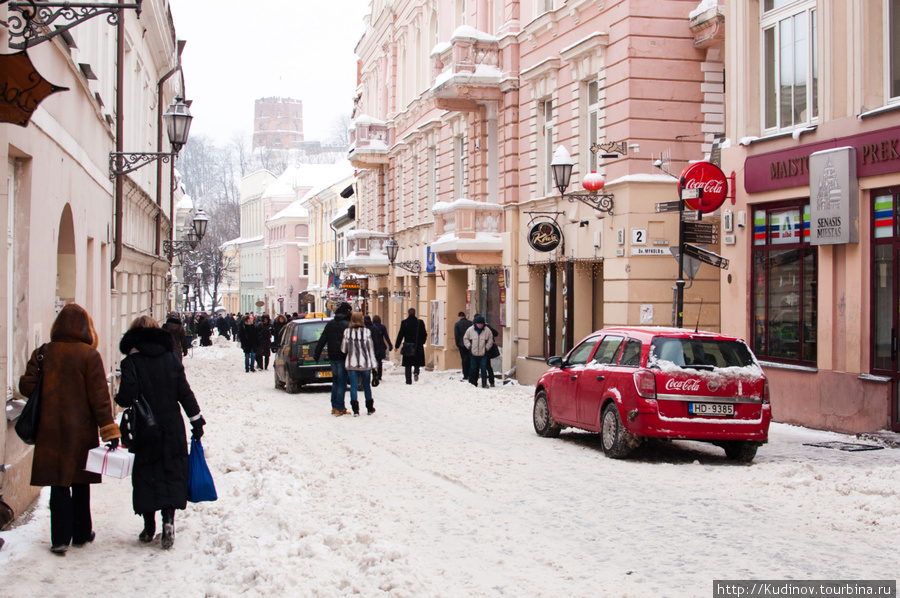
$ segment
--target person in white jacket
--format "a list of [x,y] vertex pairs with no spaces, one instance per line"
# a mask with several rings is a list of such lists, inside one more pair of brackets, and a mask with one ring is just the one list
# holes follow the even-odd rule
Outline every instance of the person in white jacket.
[[341,346],[341,351],[346,354],[345,365],[348,374],[351,399],[351,406],[354,416],[359,416],[358,386],[361,379],[365,398],[367,411],[370,416],[375,411],[371,388],[371,371],[378,366],[370,330],[365,327],[364,318],[362,312],[355,312],[351,315],[349,327],[345,330]]
[[477,387],[478,375],[480,369],[482,381],[482,387],[487,387],[487,361],[486,354],[493,344],[493,333],[486,327],[484,317],[480,315],[476,315],[473,326],[468,329],[463,337],[463,342],[465,346],[471,353],[470,361],[469,382]]

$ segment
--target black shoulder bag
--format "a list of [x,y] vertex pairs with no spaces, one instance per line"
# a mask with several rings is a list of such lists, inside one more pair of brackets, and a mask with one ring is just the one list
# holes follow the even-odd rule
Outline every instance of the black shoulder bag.
[[18,436],[27,444],[31,445],[35,444],[40,417],[43,376],[43,352],[45,345],[41,345],[36,358],[38,365],[38,377],[37,382],[32,392],[15,425],[15,430]]
[[122,440],[122,444],[133,452],[156,440],[159,435],[159,428],[149,404],[141,391],[142,384],[137,366],[133,363],[136,379],[138,386],[135,398],[132,405],[124,410],[121,420],[120,429]]

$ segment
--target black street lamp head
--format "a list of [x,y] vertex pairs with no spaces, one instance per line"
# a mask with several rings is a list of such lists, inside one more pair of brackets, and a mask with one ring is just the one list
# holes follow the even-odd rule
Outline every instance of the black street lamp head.
[[200,240],[196,231],[192,227],[188,232],[185,239],[192,250],[196,248],[199,244]]
[[207,231],[209,218],[202,209],[199,209],[193,220],[193,228],[198,238],[201,242]]
[[392,264],[395,262],[399,249],[399,245],[393,236],[384,245],[390,263]]
[[553,156],[551,167],[554,179],[555,185],[559,190],[562,195],[569,185],[574,164],[569,153],[564,146],[559,146]]
[[183,98],[177,97],[176,102],[170,105],[163,116],[169,141],[173,148],[176,155],[187,142],[192,119],[193,118],[187,105],[183,102]]

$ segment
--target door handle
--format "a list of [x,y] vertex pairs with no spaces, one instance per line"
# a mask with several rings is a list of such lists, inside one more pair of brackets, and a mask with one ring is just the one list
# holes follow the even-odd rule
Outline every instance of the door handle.
[[605,377],[601,375],[599,376],[597,376],[596,379],[598,381],[604,381],[605,379]]
[[570,378],[570,380],[577,380],[578,376],[576,375],[571,375]]

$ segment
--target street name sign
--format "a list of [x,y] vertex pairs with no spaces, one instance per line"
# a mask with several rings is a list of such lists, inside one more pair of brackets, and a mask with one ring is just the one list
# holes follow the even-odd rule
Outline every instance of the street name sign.
[[728,269],[729,260],[719,255],[684,242],[683,249],[685,256],[690,256],[710,265],[723,269]]
[[676,212],[680,210],[681,200],[672,200],[674,201],[659,202],[655,203],[656,213],[661,213]]
[[718,227],[715,223],[695,222],[684,222],[684,242],[690,243],[709,244],[718,244],[719,240],[719,234]]

